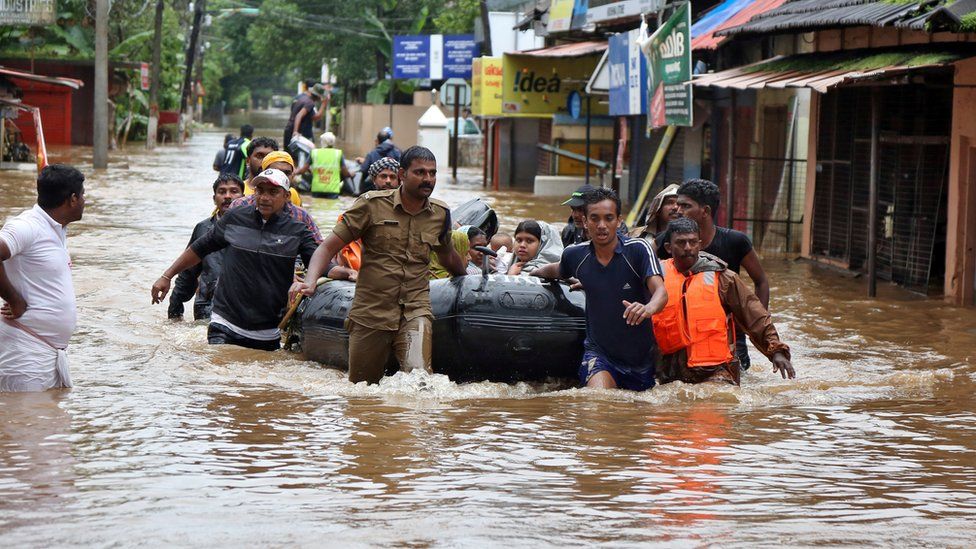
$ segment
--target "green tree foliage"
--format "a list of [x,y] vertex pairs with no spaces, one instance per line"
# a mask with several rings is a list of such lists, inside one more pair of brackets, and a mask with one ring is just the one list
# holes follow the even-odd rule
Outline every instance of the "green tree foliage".
[[[372,86],[370,97],[375,100],[390,88],[377,83],[390,76],[392,37],[398,34],[417,34],[439,32],[471,32],[478,7],[477,0],[330,0],[253,0],[246,3],[261,10],[257,18],[231,15],[214,19],[215,32],[221,36],[233,62],[244,69],[236,73],[225,71],[221,83],[224,98],[232,106],[242,106],[250,91],[254,100],[265,101],[273,94],[293,94],[298,82],[307,78],[318,79],[322,62],[334,60],[332,67],[338,80],[346,87],[362,83]],[[229,9],[243,5],[239,0],[211,0],[216,9]],[[449,11],[465,12],[466,16],[441,17]],[[406,94],[412,83],[404,83],[397,88]]]
[[444,7],[434,19],[434,25],[438,32],[446,34],[465,34],[473,32],[476,18],[480,15],[480,0],[455,0],[445,3]]

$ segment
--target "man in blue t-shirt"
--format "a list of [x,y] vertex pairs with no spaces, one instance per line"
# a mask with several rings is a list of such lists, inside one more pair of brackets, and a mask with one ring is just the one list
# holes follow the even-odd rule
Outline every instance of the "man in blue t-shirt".
[[531,274],[545,278],[579,279],[585,289],[587,334],[584,343],[584,358],[579,370],[581,384],[588,387],[615,388],[642,391],[654,386],[655,368],[654,358],[656,347],[650,320],[651,316],[662,310],[667,301],[660,264],[647,243],[642,239],[634,239],[617,233],[620,222],[620,200],[613,191],[601,188],[588,193],[585,198],[585,226],[591,241],[566,247],[559,262],[539,267]]

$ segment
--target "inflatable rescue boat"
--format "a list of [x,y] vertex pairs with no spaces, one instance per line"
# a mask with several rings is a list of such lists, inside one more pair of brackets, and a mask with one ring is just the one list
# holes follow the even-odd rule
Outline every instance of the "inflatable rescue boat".
[[[432,360],[435,373],[445,374],[456,382],[483,381],[514,382],[576,377],[582,357],[585,334],[585,298],[583,292],[570,292],[568,285],[531,276],[489,275],[486,261],[482,274],[430,281],[430,300],[434,316]],[[348,334],[344,327],[355,292],[355,284],[347,281],[329,281],[318,286],[315,296],[304,300],[298,311],[296,334],[301,350],[307,359],[344,369],[348,368]],[[452,218],[458,225],[479,226],[491,237],[498,231],[498,219],[492,208],[483,200],[475,198],[452,209]],[[494,255],[488,248],[480,248],[487,253]],[[390,369],[396,371],[397,365],[392,363]]]
[[[582,344],[585,336],[584,297],[583,292],[571,292],[566,284],[528,276],[488,275],[468,275],[451,279],[435,280],[430,283],[430,296],[433,313],[433,370],[459,382],[488,380],[501,382],[538,381],[550,378],[575,378],[582,358]],[[319,286],[315,295],[305,301],[299,311],[297,338],[305,358],[343,369],[348,368],[348,334],[343,327],[355,294],[355,284],[347,281],[331,281]]]

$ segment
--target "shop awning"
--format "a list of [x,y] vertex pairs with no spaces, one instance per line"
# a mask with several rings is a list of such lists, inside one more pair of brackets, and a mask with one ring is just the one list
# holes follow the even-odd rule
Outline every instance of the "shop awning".
[[944,67],[974,54],[961,51],[927,49],[910,51],[882,51],[874,50],[869,54],[851,51],[829,54],[810,54],[776,58],[724,71],[696,76],[693,81],[694,86],[738,89],[789,88],[808,88],[823,93],[836,86],[862,81],[890,78],[920,70]]
[[515,52],[506,53],[506,55],[517,56],[558,58],[564,58],[583,57],[597,53],[603,53],[608,47],[607,41],[586,41],[584,42],[570,43],[544,48]]
[[20,71],[4,67],[0,67],[0,76],[4,76],[18,79],[25,80],[69,87],[76,90],[84,86],[83,81],[70,78],[45,76],[29,72]]
[[692,50],[714,50],[729,37],[716,35],[721,31],[742,25],[757,16],[779,7],[787,0],[754,0],[746,2],[732,0],[728,0],[723,6],[728,5],[728,9],[723,10],[717,8],[701,19],[692,26]]

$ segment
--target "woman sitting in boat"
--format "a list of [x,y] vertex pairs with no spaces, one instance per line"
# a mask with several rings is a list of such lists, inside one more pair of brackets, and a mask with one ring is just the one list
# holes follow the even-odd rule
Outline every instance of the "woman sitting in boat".
[[558,232],[547,223],[534,220],[525,220],[518,225],[515,232],[515,261],[509,269],[507,275],[528,275],[541,266],[559,261],[563,250],[561,238]]
[[469,248],[467,252],[467,256],[461,256],[467,258],[467,270],[468,274],[482,274],[482,269],[483,253],[475,249],[476,246],[484,247],[488,245],[488,240],[487,235],[481,228],[472,226],[461,228],[466,231],[469,243]]

